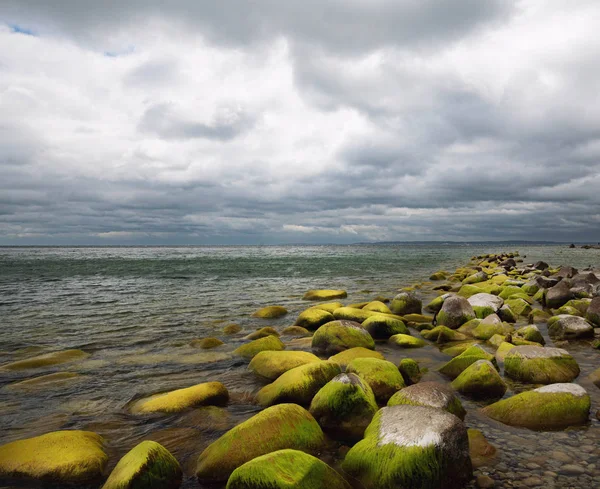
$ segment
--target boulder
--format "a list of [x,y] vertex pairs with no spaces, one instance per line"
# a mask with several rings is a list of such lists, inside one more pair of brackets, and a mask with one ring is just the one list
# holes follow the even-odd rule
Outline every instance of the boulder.
[[340,302],[329,302],[327,303],[320,303],[313,306],[311,307],[313,308],[323,310],[328,312],[332,314],[335,310],[340,308],[344,305]]
[[271,335],[255,340],[241,346],[234,350],[234,354],[238,355],[247,360],[251,360],[255,355],[262,351],[277,351],[284,350],[285,346],[278,337]]
[[247,462],[263,455],[283,449],[292,449],[315,453],[322,448],[324,441],[324,435],[319,425],[308,411],[296,404],[280,404],[263,410],[244,422],[231,429],[207,447],[199,457],[196,470],[196,476],[201,483],[219,482],[227,480],[233,471]]
[[386,339],[396,334],[410,334],[408,329],[402,320],[380,314],[369,317],[361,324],[370,334],[375,339]]
[[345,373],[336,376],[318,391],[311,403],[309,410],[324,431],[336,438],[352,441],[356,441],[362,438],[366,428],[379,408],[376,401],[375,396],[369,384],[354,373]]
[[273,382],[262,388],[257,395],[257,399],[260,405],[265,406],[269,406],[282,403],[294,403],[308,406],[314,396],[323,386],[337,375],[341,373],[341,369],[339,365],[335,363],[327,361],[320,361],[302,365],[287,371],[280,376]]
[[464,352],[453,358],[448,362],[439,368],[439,372],[453,379],[457,377],[469,366],[479,360],[487,360],[493,363],[496,363],[494,356],[489,353],[479,345],[473,345],[466,349]]
[[460,374],[451,384],[454,389],[462,394],[476,398],[499,398],[503,396],[507,390],[507,386],[498,372],[492,363],[486,360],[479,360],[471,365]]
[[449,297],[453,295],[453,294],[448,293],[437,297],[431,300],[424,308],[424,310],[429,312],[436,313],[442,308],[444,300]]
[[465,278],[462,282],[464,284],[474,284],[486,281],[488,278],[488,274],[482,271],[479,271]]
[[74,349],[70,350],[67,350],[49,353],[9,363],[0,367],[0,370],[9,370],[14,371],[47,367],[62,364],[69,363],[87,358],[91,355],[81,350]]
[[586,311],[586,319],[596,327],[600,327],[600,296],[592,299],[592,300]]
[[530,296],[532,296],[536,294],[539,290],[540,289],[540,285],[534,280],[530,280],[521,287],[522,291],[526,294]]
[[278,489],[314,489],[318,488],[339,489],[351,489],[350,485],[344,480],[342,476],[324,462],[313,456],[298,450],[284,449],[263,455],[250,461],[233,471],[228,481],[226,489],[255,489],[259,488]]
[[581,317],[561,314],[557,316],[551,317],[548,321],[548,332],[551,337],[555,339],[567,340],[594,337],[594,327],[585,319]]
[[434,281],[439,281],[444,280],[448,277],[448,273],[444,271],[438,271],[434,273],[429,277],[429,280]]
[[545,344],[545,340],[543,336],[537,326],[533,325],[530,325],[520,328],[513,334],[528,341],[535,342],[543,345]]
[[334,319],[341,320],[353,321],[358,323],[362,323],[370,317],[377,315],[381,313],[377,313],[353,307],[348,306],[337,309],[333,312]]
[[415,489],[455,489],[462,488],[472,479],[472,467],[469,455],[469,443],[465,426],[457,417],[438,409],[420,406],[401,405],[384,408],[377,412],[365,433],[365,438],[350,449],[342,465],[343,470],[359,481],[363,487],[378,489],[406,488]]
[[503,306],[504,300],[501,298],[492,294],[482,293],[477,293],[468,298],[468,301],[471,305],[475,313],[476,317],[483,319],[491,314],[497,313],[499,309]]
[[451,388],[437,382],[423,382],[405,388],[399,391],[390,398],[388,402],[388,406],[403,405],[410,405],[425,406],[444,410],[464,420],[466,413],[459,399]]
[[510,324],[502,322],[496,314],[492,314],[484,319],[472,332],[472,334],[475,338],[483,340],[489,340],[493,336],[497,334],[504,335],[511,333],[515,329]]
[[475,313],[470,303],[464,297],[458,296],[452,296],[447,298],[437,316],[437,324],[446,326],[452,329],[456,329],[468,321],[475,318]]
[[552,430],[587,423],[590,409],[590,398],[586,391],[581,386],[571,383],[556,383],[516,395],[507,399],[502,400],[483,408],[483,412],[491,418],[508,425],[538,430]]
[[515,315],[528,317],[532,310],[531,305],[527,301],[522,298],[516,298],[512,299],[507,299],[506,304],[511,310]]
[[520,288],[522,287],[514,286],[505,286],[507,285],[503,286],[501,291],[499,295],[499,297],[505,300],[509,299],[512,295],[521,293],[524,291]]
[[495,358],[498,364],[499,363],[503,363],[505,359],[506,356],[510,350],[516,346],[516,345],[513,344],[505,341],[503,341],[498,347],[495,354]]
[[438,326],[430,330],[423,330],[421,334],[426,340],[437,342],[438,344],[442,344],[454,341],[464,341],[468,339],[466,335],[445,326]]
[[294,368],[310,363],[321,362],[319,358],[311,353],[300,351],[264,351],[257,354],[250,363],[248,368],[253,372],[261,377],[271,380],[275,380],[284,373]]
[[392,336],[388,339],[388,343],[401,348],[418,348],[426,346],[427,344],[424,340],[405,334],[397,334]]
[[300,326],[294,326],[290,326],[283,329],[281,333],[282,336],[305,337],[312,336],[312,333],[307,329]]
[[313,331],[317,329],[324,324],[335,320],[332,313],[321,309],[315,308],[309,308],[301,313],[298,317],[295,323],[296,326],[300,326]]
[[418,383],[423,375],[417,362],[410,358],[404,358],[399,362],[398,368],[403,378],[406,385],[412,385]]
[[504,365],[505,375],[515,380],[523,382],[542,384],[546,384],[570,382],[576,378],[580,372],[579,366],[573,357],[564,349],[533,346],[514,346],[507,354],[504,360]]
[[500,319],[505,322],[512,323],[516,323],[518,317],[512,310],[508,305],[504,305],[498,310],[497,314]]
[[354,373],[369,384],[378,402],[384,404],[396,392],[406,386],[405,385],[403,378],[397,367],[389,361],[371,358],[358,358],[349,363],[346,369],[346,373]]
[[267,337],[268,336],[274,336],[279,337],[279,334],[274,328],[270,327],[263,327],[246,336],[244,339],[250,340],[254,340]]
[[160,444],[153,441],[143,441],[121,458],[101,489],[136,489],[141,488],[164,489],[179,489],[182,479],[182,471],[178,462],[168,450]]
[[391,303],[391,307],[390,308],[393,313],[399,315],[404,315],[412,313],[421,313],[422,307],[422,301],[413,294],[409,292],[402,292],[395,296]]
[[98,434],[86,431],[58,431],[31,438],[19,440],[0,446],[0,479],[20,478],[56,484],[82,484],[91,482],[100,478],[108,460],[108,456],[104,450],[104,439]]
[[571,278],[578,274],[578,270],[570,266],[562,266],[558,272],[556,274],[557,277],[566,278]]
[[222,383],[218,382],[209,382],[196,385],[191,387],[154,395],[134,402],[130,407],[130,411],[134,414],[161,413],[177,413],[193,407],[205,405],[223,405],[227,404],[229,397],[228,391]]
[[363,310],[374,312],[377,312],[387,314],[391,314],[392,312],[391,311],[386,304],[380,301],[372,301],[363,307]]
[[211,337],[206,338],[193,340],[190,343],[192,347],[204,349],[210,349],[215,348],[224,344],[225,343],[217,338]]
[[282,306],[268,306],[262,308],[255,312],[252,316],[257,318],[272,319],[278,318],[283,316],[287,314],[288,312],[286,308]]
[[546,294],[545,301],[545,305],[550,308],[558,308],[565,304],[574,297],[570,290],[569,284],[565,281],[561,281],[556,285],[548,290]]
[[232,335],[237,333],[241,331],[242,329],[239,325],[235,324],[229,324],[223,328],[223,333],[226,335]]
[[596,387],[600,388],[600,368],[599,368],[595,370],[589,375],[589,378]]
[[463,334],[468,335],[472,335],[473,330],[480,324],[482,320],[477,318],[469,321],[468,321],[461,326],[459,327],[457,331]]
[[537,261],[533,266],[535,269],[540,270],[544,270],[549,268],[549,264],[543,261]]
[[337,299],[342,299],[347,297],[347,292],[344,290],[318,289],[314,289],[306,292],[303,297],[303,300],[320,301],[332,300]]
[[530,324],[541,323],[545,323],[552,316],[548,313],[540,309],[533,309],[530,313],[528,317],[528,323]]
[[330,357],[329,361],[339,364],[344,370],[349,363],[355,359],[360,358],[374,358],[383,360],[384,356],[379,352],[365,348],[361,347],[356,347],[344,351]]
[[342,320],[330,322],[320,327],[313,336],[312,341],[312,348],[321,353],[331,355],[355,347],[361,347],[371,349],[375,349],[375,344],[373,339],[369,333],[358,323],[352,321]]

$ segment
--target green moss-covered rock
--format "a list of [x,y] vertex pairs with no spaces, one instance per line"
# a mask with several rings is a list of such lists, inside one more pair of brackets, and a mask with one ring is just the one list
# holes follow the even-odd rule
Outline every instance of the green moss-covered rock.
[[383,360],[384,356],[379,352],[365,348],[361,347],[356,347],[344,351],[330,357],[329,361],[336,363],[345,369],[349,363],[355,359],[360,358],[374,358]]
[[477,318],[466,322],[457,329],[458,332],[467,335],[471,336],[474,329],[480,324],[482,320]]
[[529,304],[533,304],[533,299],[523,292],[513,294],[508,297],[508,300],[522,299],[523,300]]
[[312,306],[312,308],[319,309],[326,311],[332,314],[335,310],[343,306],[342,302],[335,302],[319,303],[315,305]]
[[101,477],[103,471],[108,461],[108,456],[104,450],[104,441],[102,437],[92,432],[72,430],[52,432],[40,436],[16,441],[0,446],[0,478],[21,478],[58,484],[81,484],[93,481]]
[[420,299],[416,297],[413,293],[409,292],[402,292],[395,296],[391,303],[390,310],[395,314],[403,316],[404,315],[413,313],[420,314],[422,307],[422,303]]
[[6,364],[0,367],[0,370],[9,370],[16,371],[20,370],[42,368],[62,364],[69,363],[87,358],[90,355],[81,350],[72,349],[74,350],[67,350],[40,355]]
[[342,320],[353,321],[358,323],[362,323],[370,317],[380,314],[362,309],[355,308],[347,306],[349,307],[343,307],[335,310],[333,314],[334,318],[338,320]]
[[239,325],[235,324],[229,324],[223,328],[223,333],[226,335],[232,335],[237,333],[241,331],[242,329]]
[[474,284],[486,281],[488,277],[487,273],[480,271],[466,277],[462,282],[464,284]]
[[350,348],[359,347],[374,349],[375,345],[374,341],[369,332],[358,323],[352,321],[340,320],[338,321],[333,321],[322,326],[314,333],[312,340],[312,348],[317,351],[324,354],[335,354]]
[[312,336],[312,333],[307,329],[300,326],[290,326],[288,327],[283,329],[281,333],[282,336],[305,337]]
[[369,384],[375,395],[376,400],[381,403],[386,403],[391,396],[400,389],[406,386],[405,385],[403,378],[397,367],[389,361],[371,358],[358,358],[349,363],[345,373],[354,373]]
[[487,342],[497,348],[506,340],[506,336],[498,334],[494,334]]
[[381,301],[372,301],[363,307],[363,310],[387,314],[392,314],[391,310],[389,308],[386,304]]
[[254,340],[267,337],[268,336],[274,336],[279,337],[279,333],[274,328],[270,327],[263,327],[250,334],[245,337],[245,339],[252,340]]
[[339,365],[335,363],[327,361],[321,361],[310,363],[296,367],[284,373],[280,376],[272,383],[264,387],[258,392],[257,397],[258,402],[263,406],[270,406],[276,404],[289,402],[308,406],[316,393],[328,382],[337,375],[341,373],[341,369]]
[[424,340],[405,334],[397,334],[392,336],[388,339],[388,343],[401,348],[418,348],[426,346],[427,344]]
[[546,323],[551,316],[549,313],[540,309],[533,309],[530,313],[528,317],[528,324],[542,323]]
[[504,341],[498,347],[495,354],[495,358],[498,364],[499,363],[503,363],[508,352],[516,346],[517,345]]
[[168,450],[158,443],[151,441],[143,441],[122,457],[111,473],[102,489],[142,489],[146,488],[161,489],[179,489],[182,479],[182,471],[178,462]]
[[544,306],[546,305],[546,301],[547,289],[543,288],[540,288],[537,293],[533,295],[533,298],[534,302],[537,302]]
[[458,296],[451,296],[446,299],[441,309],[437,315],[437,324],[446,326],[452,329],[456,329],[465,323],[475,318],[475,313],[470,303],[464,297]]
[[507,386],[498,372],[492,363],[486,360],[479,360],[471,365],[460,374],[451,384],[454,389],[462,394],[476,398],[499,398],[503,396],[507,390]]
[[383,489],[409,488],[430,489],[461,489],[472,477],[472,468],[469,453],[468,437],[465,426],[457,417],[438,409],[420,406],[406,405],[399,405],[384,408],[377,412],[365,433],[365,438],[350,449],[342,465],[343,470],[360,481],[363,487]]
[[431,300],[424,308],[424,310],[429,312],[436,313],[442,308],[444,300],[452,294],[444,294],[442,295],[437,297]]
[[534,295],[538,292],[540,288],[536,281],[535,280],[531,280],[521,286],[522,291],[526,294],[530,296]]
[[579,366],[573,357],[565,350],[557,348],[549,348],[534,346],[516,346],[509,351],[504,360],[504,365],[505,375],[515,380],[532,383],[543,384],[548,384],[570,382],[576,378],[580,372]]
[[515,286],[503,286],[501,292],[497,295],[501,298],[505,300],[510,299],[508,298],[514,294],[524,293],[521,287]]
[[455,415],[461,419],[464,419],[466,412],[459,399],[451,388],[437,382],[422,382],[403,389],[394,394],[388,401],[388,406],[403,405],[425,406],[443,410]]
[[370,334],[374,339],[386,339],[396,334],[410,334],[408,329],[402,320],[380,314],[377,314],[366,319],[362,324],[362,325]]
[[500,319],[505,322],[512,323],[516,323],[518,318],[518,316],[509,306],[505,304],[498,310],[497,314]]
[[233,353],[247,360],[251,360],[255,355],[262,351],[277,351],[284,350],[285,346],[278,337],[270,335],[269,336],[252,341],[237,348]]
[[210,349],[215,348],[224,344],[225,343],[217,338],[211,337],[206,338],[194,340],[190,343],[192,347],[204,349]]
[[510,299],[506,301],[506,304],[516,315],[521,316],[528,317],[532,310],[531,305],[527,302],[521,298],[517,298],[515,299]]
[[332,436],[346,440],[355,441],[362,438],[365,430],[371,421],[373,416],[379,409],[373,392],[368,383],[355,374],[351,373],[344,373],[335,377],[317,392],[311,403],[309,411],[317,421],[324,431]]
[[550,318],[548,321],[548,332],[550,336],[556,339],[560,339],[567,340],[594,337],[594,328],[587,320],[581,317],[568,315],[559,315]]
[[502,322],[496,314],[493,314],[484,319],[472,332],[473,337],[483,340],[488,340],[495,335],[507,335],[514,331],[514,329],[510,324]]
[[324,442],[324,435],[319,425],[308,411],[296,404],[280,404],[266,409],[230,430],[207,447],[199,457],[196,471],[196,475],[201,482],[218,482],[227,480],[233,471],[247,462],[263,455],[283,449],[294,449],[314,453],[320,449]]
[[439,368],[439,372],[453,379],[457,377],[468,367],[479,360],[487,360],[495,364],[496,362],[494,356],[489,353],[479,345],[473,345],[463,352]]
[[482,292],[481,288],[474,285],[463,285],[459,290],[457,294],[462,297],[466,298],[470,298],[471,296]]
[[480,343],[476,341],[467,341],[459,343],[449,346],[444,346],[441,350],[441,352],[452,357],[455,357],[461,354],[472,346]]
[[533,325],[529,325],[521,328],[516,331],[513,336],[517,336],[531,342],[535,342],[543,345],[545,344],[545,340],[543,336],[537,326]]
[[404,358],[399,362],[398,368],[403,378],[406,385],[412,385],[418,383],[421,379],[423,374],[422,373],[418,363],[414,360],[410,358]]
[[410,313],[412,314],[407,314],[403,316],[403,320],[408,323],[416,323],[420,324],[427,323],[432,323],[435,317],[431,316],[422,314]]
[[262,308],[255,312],[252,316],[258,318],[269,319],[273,319],[281,317],[287,314],[288,312],[286,308],[282,306],[268,306]]
[[596,327],[600,327],[600,296],[592,299],[586,311],[586,319]]
[[300,326],[313,331],[317,329],[324,324],[335,320],[333,314],[325,310],[317,308],[309,308],[301,313],[296,320],[295,325]]
[[573,307],[566,304],[555,310],[553,310],[554,315],[556,316],[561,315],[578,316],[582,317],[583,315],[579,310],[574,307]]
[[482,293],[472,295],[468,299],[468,301],[471,305],[477,318],[483,319],[492,314],[497,313],[499,309],[503,306],[504,300],[501,298],[492,294]]
[[420,333],[426,340],[437,342],[438,344],[442,344],[454,341],[465,341],[469,338],[467,336],[455,330],[453,330],[445,326],[438,326],[430,330],[425,330]]
[[448,272],[443,271],[439,271],[434,273],[429,277],[429,280],[435,281],[439,281],[444,280],[449,276]]
[[302,300],[324,301],[338,299],[342,299],[347,297],[347,292],[344,290],[318,289],[308,290],[304,295]]
[[130,407],[131,412],[135,414],[158,413],[174,413],[183,411],[192,407],[204,405],[225,405],[229,399],[229,395],[227,390],[223,384],[219,382],[209,382],[196,385],[191,387],[154,395],[134,402]]
[[270,489],[317,489],[326,487],[330,489],[351,489],[351,487],[336,471],[320,460],[313,456],[297,450],[286,449],[267,454],[249,461],[234,471],[229,478],[226,489],[255,489],[259,488]]
[[363,302],[353,303],[348,304],[346,307],[347,307],[355,309],[362,309],[370,302],[364,301]]
[[271,380],[275,380],[284,373],[294,368],[304,365],[321,361],[318,357],[309,352],[297,351],[264,351],[257,354],[250,363],[248,368],[253,372],[261,377]]
[[545,386],[534,390],[521,393],[507,399],[499,401],[484,408],[483,412],[488,416],[505,424],[537,430],[550,430],[587,423],[590,409],[590,398],[586,391],[580,385],[569,383],[558,383]]

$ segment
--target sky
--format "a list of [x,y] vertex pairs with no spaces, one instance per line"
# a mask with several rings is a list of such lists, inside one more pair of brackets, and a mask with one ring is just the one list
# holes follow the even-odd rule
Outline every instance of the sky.
[[1,0],[0,5],[0,245],[39,244],[260,244],[448,240],[456,241],[501,240],[600,241],[600,4],[597,0],[253,0],[171,0]]

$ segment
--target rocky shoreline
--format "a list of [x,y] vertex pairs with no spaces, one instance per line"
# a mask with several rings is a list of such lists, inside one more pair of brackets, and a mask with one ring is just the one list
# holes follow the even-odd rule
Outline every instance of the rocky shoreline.
[[[377,297],[372,301],[344,304],[345,290],[310,290],[303,298],[313,304],[298,315],[294,325],[278,330],[267,325],[256,330],[233,352],[265,384],[253,397],[263,410],[219,437],[199,455],[194,473],[199,484],[230,488],[287,487],[459,488],[464,487],[600,487],[600,472],[595,464],[600,455],[600,439],[587,437],[579,428],[596,422],[599,406],[593,403],[589,390],[600,388],[600,365],[586,377],[586,387],[580,385],[582,369],[569,350],[573,344],[595,356],[600,345],[600,280],[595,270],[577,270],[569,266],[553,267],[543,262],[526,265],[517,252],[473,257],[469,263],[451,272],[441,270],[432,274],[429,281],[402,291],[393,298]],[[0,479],[115,488],[139,487],[178,488],[186,474],[175,457],[161,444],[149,441],[131,448],[108,474],[110,441],[90,431],[64,430],[0,445]],[[209,382],[133,400],[125,408],[133,417],[175,415],[202,406],[228,406],[230,391],[222,382]],[[495,459],[496,449],[508,453],[516,429],[522,442],[528,430],[546,433],[547,450],[511,464]],[[81,350],[68,350],[22,360],[1,366],[2,371],[19,371],[80,361],[89,355]],[[427,346],[435,346],[446,359],[431,373],[420,364],[418,350]],[[201,338],[195,347],[218,351],[236,331],[229,325],[221,338]],[[263,321],[287,316],[287,308],[269,305],[253,315]],[[60,372],[19,382],[41,384],[71,379],[72,373]],[[575,460],[568,449],[576,433],[578,446],[588,446],[588,459]],[[401,362],[391,363],[382,352],[390,348],[401,352]],[[322,456],[333,448],[339,453],[339,463]],[[424,305],[421,298],[434,290],[439,295]]]

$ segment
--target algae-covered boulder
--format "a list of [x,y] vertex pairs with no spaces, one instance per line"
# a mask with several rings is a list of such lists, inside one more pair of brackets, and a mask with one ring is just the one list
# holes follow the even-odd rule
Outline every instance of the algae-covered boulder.
[[153,441],[143,441],[122,457],[101,489],[138,489],[142,488],[163,489],[179,489],[182,479],[182,471],[180,465],[170,452],[160,444]]
[[298,450],[286,449],[270,453],[256,458],[246,463],[234,471],[229,478],[226,489],[256,489],[260,488],[269,489],[315,489],[319,488],[336,489],[351,489],[350,485],[337,472],[322,461],[313,456]]
[[418,298],[411,292],[402,292],[395,296],[391,303],[390,309],[393,313],[399,315],[404,315],[412,313],[421,313],[422,305],[422,301]]
[[436,313],[442,308],[444,300],[452,295],[452,294],[447,293],[449,294],[444,294],[433,299],[424,307],[424,310],[429,312]]
[[464,297],[458,296],[452,296],[447,298],[437,316],[437,321],[438,325],[443,325],[455,330],[468,321],[475,318],[475,313],[470,303]]
[[515,380],[532,383],[542,384],[546,384],[570,382],[576,378],[580,372],[579,366],[573,357],[564,349],[533,346],[514,346],[507,354],[504,360],[505,375]]
[[259,353],[253,358],[248,367],[253,372],[261,377],[271,380],[275,380],[284,373],[294,368],[310,363],[321,362],[319,358],[311,353],[300,351],[264,351]]
[[286,308],[282,306],[268,306],[262,308],[255,312],[252,316],[258,318],[269,319],[273,319],[281,317],[287,314],[288,312]]
[[477,398],[498,398],[503,396],[507,390],[507,386],[498,372],[492,363],[486,360],[479,360],[471,365],[460,374],[451,384],[454,389],[462,394]]
[[209,382],[196,385],[191,387],[154,395],[147,398],[140,399],[132,404],[130,408],[131,412],[135,414],[141,414],[161,412],[162,413],[174,413],[183,411],[192,407],[204,405],[224,405],[228,402],[229,396],[228,391],[222,383],[218,382]]
[[215,348],[224,344],[223,342],[217,338],[211,337],[206,338],[193,340],[190,343],[192,347],[204,349],[210,349]]
[[346,370],[347,373],[354,373],[369,384],[378,402],[385,403],[396,392],[406,386],[405,385],[403,378],[397,367],[389,361],[371,358],[358,358],[349,363]]
[[392,313],[388,306],[384,303],[381,301],[377,301],[377,300],[369,303],[363,307],[363,310],[365,310],[373,312],[377,312],[386,314],[390,314]]
[[531,296],[535,295],[539,290],[540,288],[539,284],[534,280],[531,280],[520,287],[522,288],[523,292]]
[[516,323],[518,318],[518,316],[509,306],[505,304],[498,310],[497,314],[500,319],[505,322],[512,323]]
[[327,311],[317,308],[309,308],[301,313],[298,317],[295,323],[296,326],[300,326],[313,331],[317,329],[324,324],[335,320],[333,314]]
[[309,411],[317,421],[324,431],[335,437],[351,441],[361,439],[374,414],[379,410],[373,391],[368,383],[355,374],[351,373],[344,373],[335,377],[317,392],[311,403]]
[[403,358],[398,365],[398,369],[403,378],[406,385],[411,385],[415,384],[419,382],[423,376],[423,373],[417,362],[411,358]]
[[596,327],[600,327],[600,296],[593,298],[588,307],[586,313],[586,319]]
[[459,399],[451,388],[437,382],[423,382],[405,388],[399,391],[390,398],[388,402],[388,406],[403,405],[410,405],[425,406],[444,410],[464,420],[466,413]]
[[336,301],[334,302],[318,303],[318,304],[311,306],[311,308],[324,310],[332,314],[335,310],[340,308],[344,306],[341,302]]
[[546,323],[551,316],[549,313],[540,309],[533,309],[530,313],[528,317],[528,324],[542,323]]
[[463,353],[453,358],[448,362],[439,368],[439,372],[453,379],[457,377],[469,366],[479,360],[487,360],[495,364],[495,357],[489,353],[479,345],[473,345],[465,350]]
[[491,314],[497,313],[499,309],[503,306],[504,300],[501,298],[492,294],[482,293],[477,293],[468,298],[468,301],[471,305],[475,313],[477,318],[483,319]]
[[343,470],[360,481],[363,487],[378,489],[393,489],[398,488],[417,489],[458,489],[464,487],[472,477],[472,468],[469,456],[469,445],[467,432],[463,423],[455,416],[438,409],[420,406],[401,405],[384,408],[377,412],[365,433],[365,438],[349,450],[342,465]]
[[265,337],[255,340],[241,346],[234,350],[234,354],[238,355],[247,360],[251,360],[255,355],[262,351],[277,351],[284,350],[285,346],[278,337],[270,335]]
[[573,298],[573,294],[572,294],[568,284],[565,280],[558,283],[558,284],[551,288],[546,292],[545,301],[546,306],[550,308],[559,308]]
[[247,462],[260,456],[283,449],[294,449],[312,453],[317,452],[322,446],[324,442],[324,435],[318,424],[309,412],[297,404],[280,404],[266,409],[230,430],[208,446],[199,457],[196,470],[196,474],[200,482],[218,482],[227,480],[233,471]]
[[522,298],[516,298],[512,299],[508,299],[505,304],[518,316],[523,316],[527,317],[532,312],[532,308],[530,304]]
[[93,481],[100,477],[108,461],[108,456],[104,450],[104,439],[94,432],[72,430],[52,432],[40,436],[16,441],[0,446],[0,478],[21,478],[58,484],[81,484]]
[[330,322],[320,327],[313,336],[312,341],[312,348],[317,351],[326,354],[334,354],[355,347],[362,347],[374,350],[375,346],[374,340],[370,335],[359,323],[343,320]]
[[480,324],[482,320],[477,318],[475,318],[465,323],[458,328],[457,331],[463,334],[470,335],[472,335],[473,330]]
[[370,317],[381,314],[369,311],[348,306],[337,309],[333,312],[334,319],[341,320],[353,321],[358,323],[362,323]]
[[455,357],[461,354],[469,348],[474,345],[479,344],[478,342],[474,341],[467,341],[465,342],[456,343],[449,346],[444,346],[441,350],[442,354],[448,355],[452,357]]
[[312,333],[307,329],[300,326],[290,326],[288,327],[283,329],[281,333],[282,336],[307,337],[312,335]]
[[349,363],[355,359],[360,358],[369,358],[384,359],[384,356],[379,352],[365,348],[361,347],[356,347],[344,351],[330,357],[329,361],[339,364],[343,368],[345,369]]
[[40,368],[73,362],[84,359],[90,356],[89,354],[81,350],[73,349],[71,350],[67,350],[49,353],[17,361],[1,366],[0,370],[20,370]]
[[388,343],[401,348],[418,348],[426,346],[427,344],[424,340],[412,336],[407,334],[397,334],[392,336],[388,339]]
[[56,388],[59,386],[64,385],[72,381],[84,379],[86,377],[74,372],[58,372],[49,374],[27,379],[7,385],[6,389],[25,389],[52,388]]
[[468,339],[466,335],[445,326],[438,326],[430,330],[425,330],[420,333],[427,340],[436,342],[440,344],[446,343],[454,341],[464,341]]
[[369,317],[361,324],[371,335],[375,339],[386,339],[396,334],[410,334],[408,329],[402,320],[380,314]]
[[232,335],[237,333],[241,331],[243,329],[237,324],[229,324],[223,328],[223,333],[226,335]]
[[279,333],[274,328],[270,327],[263,327],[246,336],[245,339],[252,340],[254,340],[267,337],[268,336],[274,336],[279,337]]
[[317,289],[314,289],[306,292],[303,297],[303,300],[320,301],[332,300],[337,299],[342,299],[347,297],[347,292],[344,290]]
[[499,293],[499,297],[505,300],[509,299],[509,297],[515,294],[518,294],[523,292],[523,290],[518,286],[510,286],[504,285],[502,288],[501,292]]
[[548,321],[548,332],[550,336],[556,339],[575,339],[593,337],[594,335],[594,328],[587,320],[581,317],[561,314],[557,316],[551,317]]
[[486,281],[488,278],[488,274],[482,271],[479,271],[465,278],[462,282],[464,284],[474,284]]
[[285,403],[294,403],[302,405],[309,405],[312,399],[319,389],[337,375],[341,373],[341,369],[339,365],[335,363],[327,361],[320,361],[302,365],[287,371],[280,376],[272,383],[264,387],[258,392],[257,397],[258,402],[263,406],[270,406],[274,404]]
[[516,345],[513,344],[505,341],[503,341],[498,347],[495,354],[495,358],[498,364],[499,363],[503,363],[505,359],[506,356],[510,350],[516,346]]
[[472,332],[472,334],[475,338],[483,340],[488,340],[495,335],[505,335],[510,333],[515,329],[510,324],[502,322],[496,314],[492,314],[484,319],[480,323]]
[[429,277],[429,280],[435,281],[439,281],[444,280],[448,277],[448,273],[444,271],[438,271],[434,273]]
[[545,340],[543,336],[537,326],[533,325],[530,325],[520,328],[513,334],[528,341],[535,342],[543,345],[545,344]]
[[483,412],[491,418],[508,425],[522,427],[537,430],[550,430],[583,424],[588,421],[590,406],[590,398],[584,388],[576,384],[568,383],[556,383],[516,395],[507,399],[499,401],[484,408]]

